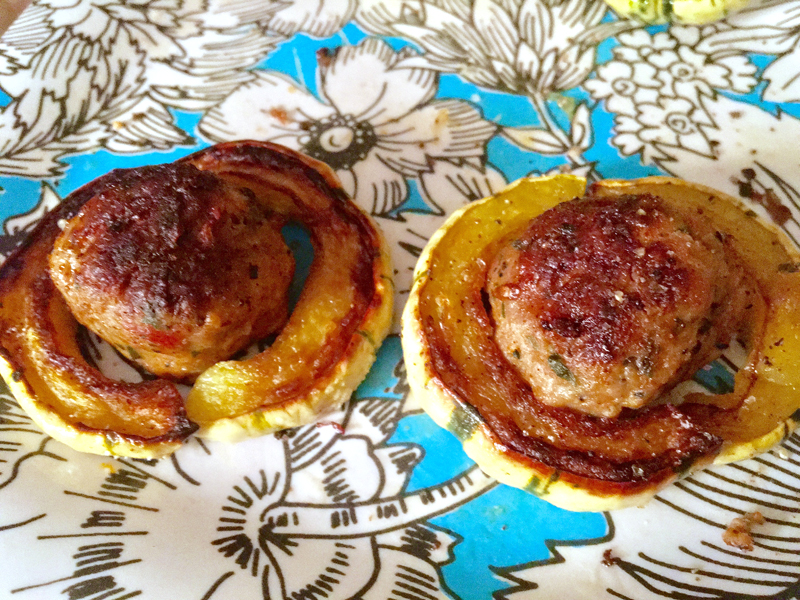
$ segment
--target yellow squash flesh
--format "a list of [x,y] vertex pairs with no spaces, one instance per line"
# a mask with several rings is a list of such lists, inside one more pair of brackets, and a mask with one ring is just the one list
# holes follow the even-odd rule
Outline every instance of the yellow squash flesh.
[[0,270],[0,372],[24,410],[51,436],[83,452],[138,457],[162,457],[176,450],[193,431],[213,439],[236,440],[304,424],[344,403],[366,375],[391,324],[393,292],[390,261],[383,237],[371,219],[346,197],[333,171],[326,165],[280,146],[259,142],[235,142],[213,146],[181,160],[252,190],[269,209],[308,229],[314,248],[314,259],[301,296],[285,328],[271,346],[250,360],[220,362],[200,375],[185,402],[173,384],[161,379],[132,384],[111,380],[85,361],[76,342],[77,323],[47,274],[47,257],[60,230],[59,221],[71,218],[86,200],[99,192],[97,180],[74,193],[43,219],[31,236]]
[[[411,391],[435,422],[458,436],[467,452],[487,473],[508,484],[536,494],[556,505],[572,510],[603,510],[643,504],[667,483],[709,463],[743,459],[766,450],[794,429],[796,422],[793,416],[800,407],[800,340],[796,325],[800,320],[800,275],[795,270],[799,255],[782,236],[745,212],[737,201],[711,189],[670,178],[650,178],[632,181],[607,181],[593,185],[593,194],[605,196],[650,193],[704,209],[725,230],[736,232],[736,246],[746,267],[756,275],[765,301],[763,324],[755,324],[749,363],[736,374],[735,388],[730,396],[704,399],[711,403],[735,405],[734,409],[721,411],[708,425],[710,432],[725,440],[716,456],[700,457],[684,471],[656,484],[605,486],[531,460],[506,446],[474,407],[503,396],[502,378],[480,359],[488,352],[495,352],[475,316],[486,311],[469,291],[484,284],[487,265],[501,243],[525,227],[529,221],[555,204],[585,195],[586,181],[579,177],[564,175],[518,181],[497,195],[466,206],[452,215],[432,238],[418,260],[413,287],[403,315],[403,346]],[[471,397],[463,397],[445,383],[446,376],[437,370],[428,332],[431,323],[448,338],[448,355],[453,369],[468,374]]]

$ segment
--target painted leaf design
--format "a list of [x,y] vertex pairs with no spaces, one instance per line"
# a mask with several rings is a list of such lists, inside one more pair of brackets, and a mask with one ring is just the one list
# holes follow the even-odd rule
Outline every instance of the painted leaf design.
[[582,151],[584,151],[590,147],[592,130],[591,121],[591,112],[585,103],[580,103],[576,109],[571,121],[570,136],[571,141],[574,146]]
[[535,127],[503,127],[502,134],[516,144],[525,149],[545,155],[556,155],[564,153],[568,150],[561,139],[553,133],[546,129]]

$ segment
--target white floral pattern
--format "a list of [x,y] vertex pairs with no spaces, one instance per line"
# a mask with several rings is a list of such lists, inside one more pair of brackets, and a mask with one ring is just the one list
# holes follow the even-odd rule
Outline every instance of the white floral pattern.
[[481,0],[473,3],[440,1],[421,3],[414,9],[405,11],[405,20],[391,26],[400,35],[413,40],[426,50],[424,55],[407,59],[406,65],[426,65],[444,72],[452,72],[477,85],[528,96],[538,112],[541,127],[504,128],[504,134],[514,143],[543,154],[564,154],[571,164],[573,172],[582,167],[589,174],[591,169],[581,155],[590,146],[589,125],[585,121],[587,110],[572,110],[569,132],[559,126],[547,101],[551,94],[580,85],[594,68],[596,47],[599,41],[632,26],[623,22],[600,23],[607,10],[603,4],[592,0],[519,0],[508,2]]
[[715,150],[708,132],[716,127],[704,103],[714,100],[720,91],[747,93],[756,85],[756,67],[742,55],[731,55],[721,50],[717,53],[697,51],[704,36],[700,27],[673,27],[668,31],[652,35],[642,29],[618,35],[619,45],[613,49],[614,59],[598,67],[596,78],[586,82],[585,86],[596,99],[604,101],[609,111],[616,113],[617,134],[612,141],[627,155],[640,153],[646,162],[669,158],[669,148],[684,148],[701,155],[713,157]]
[[703,40],[700,47],[706,52],[734,54],[739,52],[775,55],[775,59],[765,68],[762,78],[767,84],[764,93],[764,99],[771,102],[800,102],[800,16],[800,2],[793,0],[782,2],[772,0],[760,6],[746,10],[740,15],[732,17],[727,21],[727,27],[723,27]]
[[72,153],[92,151],[102,145],[115,152],[135,152],[146,148],[165,149],[192,142],[189,136],[176,126],[169,109],[201,110],[239,84],[253,77],[245,70],[256,63],[278,38],[265,35],[254,25],[227,30],[202,27],[203,3],[155,0],[133,4],[104,0],[93,2],[62,3],[55,1],[35,3],[3,36],[0,51],[5,63],[0,75],[0,87],[13,99],[0,110],[0,174],[40,177],[54,176],[64,169],[59,159]]
[[[422,448],[411,444],[386,445],[402,407],[396,406],[387,413],[384,399],[374,399],[352,404],[346,414],[333,416],[344,424],[340,434],[335,426],[312,426],[296,429],[283,438],[269,440],[270,463],[255,476],[244,477],[222,508],[218,538],[211,542],[221,554],[235,562],[251,589],[249,597],[280,598],[302,597],[324,589],[328,598],[380,598],[388,590],[405,589],[411,593],[425,592],[426,582],[438,580],[437,568],[451,560],[456,538],[413,517],[387,514],[407,485],[411,472],[422,457]],[[477,473],[473,489],[449,500],[451,505],[461,502],[495,484]],[[385,412],[379,421],[369,420],[378,408]],[[414,578],[405,576],[406,570],[421,574]],[[413,494],[403,501],[413,505]],[[446,505],[437,507],[436,511],[448,510]],[[309,565],[308,556],[316,557]],[[236,592],[248,589],[240,586]]]
[[[330,163],[356,201],[380,223],[393,255],[398,316],[410,287],[416,257],[448,214],[523,175],[570,171],[591,178],[667,173],[713,186],[748,200],[755,211],[776,223],[797,243],[800,239],[800,163],[791,145],[800,135],[800,0],[765,0],[712,25],[647,27],[615,18],[601,0],[36,0],[0,39],[0,254],[6,256],[59,197],[110,168],[160,162],[217,141],[252,137],[284,144]],[[79,455],[43,435],[6,392],[0,392],[0,595],[18,598],[121,600],[132,597],[346,599],[551,599],[573,594],[644,600],[673,597],[789,599],[797,596],[796,542],[797,436],[774,455],[689,478],[647,507],[608,516],[564,514],[520,491],[499,487],[473,467],[448,434],[430,424],[407,395],[398,337],[390,335],[364,387],[332,420],[237,445],[191,442],[169,461],[129,461]],[[735,515],[759,506],[767,519],[754,554],[744,556],[718,543],[719,531]],[[107,348],[88,346],[101,368],[130,379],[140,376]]]
[[[260,72],[254,81],[237,88],[222,102],[209,111],[200,124],[200,131],[209,139],[216,142],[253,137],[286,145],[328,163],[336,170],[346,189],[362,207],[376,215],[383,215],[400,206],[408,196],[406,178],[418,178],[433,171],[438,161],[448,161],[466,172],[465,177],[484,172],[484,146],[497,128],[482,118],[478,110],[464,101],[434,99],[437,83],[436,72],[422,68],[401,68],[397,66],[416,53],[407,49],[396,53],[382,40],[369,39],[354,47],[341,47],[330,56],[323,54],[319,64],[320,100],[280,73]],[[428,196],[431,205],[438,206],[445,200]],[[253,124],[252,114],[259,114],[258,124]]]

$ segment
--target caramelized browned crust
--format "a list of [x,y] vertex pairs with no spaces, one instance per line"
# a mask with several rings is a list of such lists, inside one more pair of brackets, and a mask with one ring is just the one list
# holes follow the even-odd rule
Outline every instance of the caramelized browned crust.
[[[75,191],[41,221],[33,233],[0,269],[0,372],[23,407],[49,434],[81,451],[153,458],[170,453],[200,425],[207,436],[236,439],[303,424],[346,401],[367,372],[390,325],[392,310],[391,270],[383,238],[365,213],[349,200],[329,167],[282,147],[261,142],[238,142],[205,149],[172,165],[111,173]],[[261,256],[286,221],[297,221],[309,230],[316,256],[294,312],[270,348],[250,360],[217,363],[202,373],[185,404],[173,383],[161,380],[130,384],[109,380],[85,361],[76,342],[78,325],[50,277],[48,256],[58,239],[60,244],[52,259],[55,277],[88,324],[117,326],[116,343],[143,342],[135,352],[165,354],[176,344],[191,355],[198,344],[214,345],[218,330],[201,330],[200,337],[180,336],[210,316],[232,329],[247,329],[247,340],[284,320],[283,296],[288,253],[280,239],[276,256]],[[260,312],[250,306],[275,287],[279,300]],[[165,339],[154,318],[180,340]],[[245,305],[240,311],[225,306],[230,302]],[[153,193],[163,195],[163,202],[151,202]],[[236,324],[237,314],[248,322]]]
[[[498,479],[541,495],[560,506],[576,510],[601,510],[643,503],[670,481],[716,460],[728,461],[744,458],[769,448],[795,427],[800,400],[797,393],[800,339],[795,332],[800,279],[785,266],[795,264],[797,254],[777,232],[752,218],[735,201],[707,188],[668,178],[653,178],[630,182],[608,181],[592,187],[588,196],[602,199],[596,206],[651,194],[673,204],[684,203],[683,215],[706,214],[715,227],[710,234],[723,246],[731,244],[730,259],[753,281],[747,307],[724,319],[726,331],[715,343],[736,331],[743,339],[748,363],[736,373],[734,392],[720,395],[689,394],[677,403],[656,403],[636,409],[625,407],[613,418],[543,403],[497,342],[493,314],[483,290],[489,265],[505,245],[523,238],[531,218],[582,193],[582,180],[569,176],[523,180],[494,197],[461,209],[434,236],[418,261],[414,286],[403,316],[403,344],[411,389],[435,421],[456,434],[479,465]],[[680,295],[677,283],[654,292]],[[747,322],[741,329],[729,323],[744,313]],[[562,271],[557,258],[552,270],[544,273],[557,277]],[[697,293],[698,287],[690,285],[688,294]],[[566,215],[556,211],[558,223]],[[666,303],[667,317],[674,304]]]
[[[237,384],[222,391],[229,406],[243,406],[233,412],[243,414],[262,405],[275,409],[285,409],[332,380],[340,363],[354,359],[365,342],[378,345],[385,332],[373,337],[371,323],[380,314],[379,320],[384,321],[388,296],[385,252],[382,239],[368,217],[346,197],[331,170],[309,167],[320,163],[268,143],[232,144],[218,144],[182,160],[225,180],[229,185],[248,187],[259,197],[267,200],[274,211],[283,218],[301,223],[309,231],[315,257],[302,294],[287,325],[270,348],[253,360],[241,363],[243,373],[262,373],[261,383],[247,377],[250,398],[243,398]],[[196,405],[204,404],[203,412],[213,409],[212,395],[222,392],[216,384],[217,375],[224,377],[230,366],[222,363],[199,378],[189,397],[190,413]],[[337,293],[341,302],[339,306],[331,305],[331,314],[338,326],[330,327],[327,321],[316,323],[316,303],[319,297]],[[288,355],[294,363],[304,364],[303,371],[280,367]],[[304,341],[306,330],[315,327],[320,331],[317,339]]]
[[[20,395],[38,404],[26,407],[35,420],[38,411],[58,413],[83,432],[98,434],[106,439],[98,446],[111,448],[120,444],[155,455],[171,451],[198,427],[187,419],[182,397],[174,385],[163,381],[148,381],[132,384],[108,379],[86,362],[75,340],[78,325],[50,280],[47,262],[48,253],[60,231],[59,223],[75,214],[96,189],[94,184],[89,184],[66,199],[45,217],[25,241],[7,260],[0,271],[0,344],[10,377],[9,386],[26,392]],[[50,434],[59,426],[37,419]],[[87,397],[101,400],[100,408]]]
[[614,417],[624,408],[644,408],[722,353],[753,307],[750,298],[757,293],[729,242],[731,236],[715,228],[706,218],[649,194],[609,199],[585,198],[564,202],[535,218],[524,232],[501,248],[490,267],[487,283],[497,341],[510,363],[518,370],[542,402],[599,416]]
[[[491,398],[484,395],[475,381],[453,359],[449,350],[456,341],[430,319],[423,330],[430,340],[431,366],[440,376],[444,386],[461,398],[469,398],[470,404],[506,448],[521,455],[526,460],[546,469],[563,471],[562,478],[578,476],[584,489],[607,490],[612,482],[618,491],[652,485],[672,478],[702,457],[712,455],[721,447],[722,439],[704,430],[702,421],[714,409],[706,406],[691,405],[686,407],[663,405],[635,411],[625,411],[617,418],[596,417],[566,408],[553,407],[543,403],[534,395],[530,387],[510,365],[494,343],[491,327],[486,328],[482,370],[493,375]],[[488,315],[472,314],[479,322],[488,323]],[[469,303],[477,308],[475,300]]]
[[184,163],[112,171],[97,182],[101,191],[86,202],[57,239],[50,257],[51,276],[77,319],[153,374],[181,379],[193,378],[206,368],[282,327],[288,314],[288,290],[295,262],[279,231],[284,222],[261,204],[247,188],[233,188],[218,178]]

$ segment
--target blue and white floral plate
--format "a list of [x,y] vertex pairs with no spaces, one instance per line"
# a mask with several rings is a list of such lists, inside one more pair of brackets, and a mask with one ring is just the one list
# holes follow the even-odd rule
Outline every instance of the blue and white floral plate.
[[[112,168],[166,162],[218,141],[248,138],[276,141],[329,162],[359,204],[376,216],[392,245],[400,309],[419,250],[448,213],[522,176],[566,170],[598,178],[671,174],[747,197],[757,212],[781,225],[794,241],[800,236],[800,0],[765,3],[711,26],[645,27],[619,20],[596,0],[36,0],[0,41],[0,250],[6,256],[41,215],[72,190]],[[322,423],[234,445],[194,441],[164,461],[119,460],[76,453],[38,431],[4,388],[0,395],[0,598],[118,600],[130,598],[203,600],[292,599],[428,600],[433,598],[526,600],[574,598],[641,599],[799,598],[800,590],[800,436],[758,459],[710,470],[674,485],[645,508],[608,513],[567,513],[523,492],[498,485],[475,468],[452,436],[432,424],[409,397],[398,336],[388,338],[368,379],[345,408]],[[757,510],[766,521],[753,527],[751,552],[727,546],[721,535],[733,518]],[[112,357],[107,368],[125,378],[124,365]],[[703,378],[707,386],[725,388],[725,379]]]

